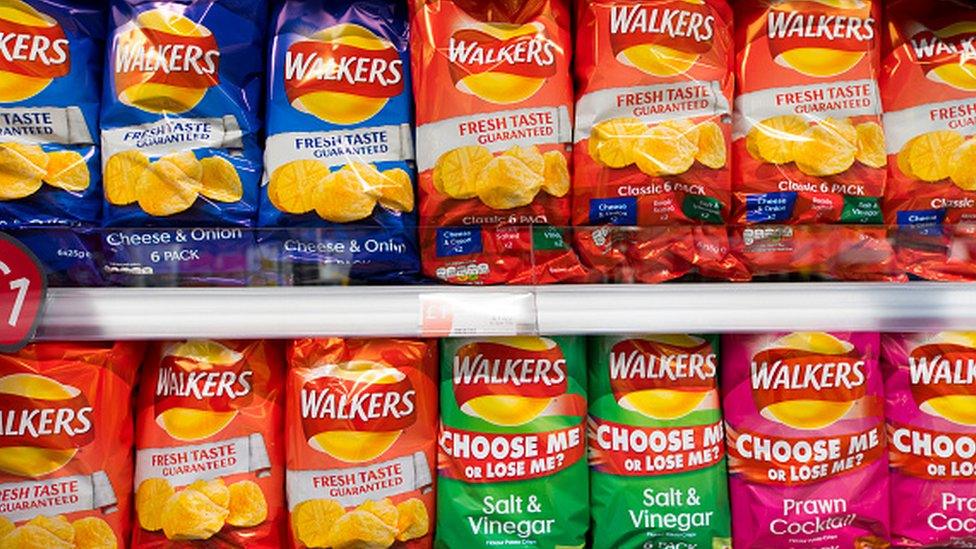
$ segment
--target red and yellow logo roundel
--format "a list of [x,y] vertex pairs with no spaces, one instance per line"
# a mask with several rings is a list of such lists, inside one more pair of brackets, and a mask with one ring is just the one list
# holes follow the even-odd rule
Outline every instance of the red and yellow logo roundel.
[[921,411],[957,424],[967,426],[976,426],[976,332],[944,332],[912,350],[909,355],[909,364],[912,396]]
[[237,415],[239,408],[248,405],[252,392],[252,371],[244,369],[244,355],[217,342],[208,340],[192,340],[170,345],[163,354],[155,383],[154,406],[156,423],[168,434],[175,439],[183,441],[195,441],[210,438],[225,429]]
[[45,376],[26,373],[17,373],[0,377],[0,419],[0,471],[17,476],[35,478],[47,475],[61,468],[73,459],[79,449],[94,441],[93,409],[85,396],[79,389]]
[[416,391],[410,379],[400,370],[371,360],[355,360],[344,363],[320,366],[315,369],[313,377],[308,378],[301,390],[301,414],[303,431],[310,446],[339,460],[351,463],[366,462],[377,458],[389,450],[406,429],[416,422]]
[[657,335],[620,341],[611,348],[609,376],[612,390],[620,406],[654,419],[671,420],[683,417],[700,407],[709,395],[715,395],[716,356],[709,343],[701,338],[687,335]]
[[57,78],[67,75],[70,70],[70,60],[69,45],[62,29],[56,20],[42,13],[20,0],[3,0],[0,4],[0,35],[3,45],[0,49],[0,103],[9,103],[25,100],[41,92]]
[[195,107],[203,98],[209,89],[219,83],[219,69],[220,53],[216,40],[210,30],[177,12],[159,8],[141,13],[131,22],[120,30],[113,48],[113,63],[115,90],[122,103],[153,113],[183,113]]
[[867,0],[796,0],[779,4],[770,10],[767,19],[767,29],[770,51],[777,63],[807,76],[824,78],[840,75],[852,69],[867,55],[878,32],[877,23],[871,14],[871,3]]
[[404,91],[403,64],[399,53],[391,42],[378,36],[368,29],[357,24],[345,23],[321,30],[308,39],[293,43],[287,50],[283,77],[286,94],[294,108],[335,124],[350,125],[368,120],[381,111],[390,99]]
[[911,51],[914,55],[930,80],[942,83],[964,91],[976,91],[976,59],[974,55],[973,42],[976,37],[976,21],[958,21],[936,30],[925,29],[910,38]]
[[454,360],[454,390],[456,402],[464,413],[500,426],[514,426],[526,424],[543,414],[555,400],[566,394],[568,387],[566,363],[561,350],[553,339],[533,337],[516,337],[496,340],[491,339],[469,343],[457,350]]
[[765,418],[797,429],[814,430],[828,426],[844,418],[867,392],[865,362],[857,353],[853,344],[823,332],[798,332],[784,336],[756,354],[752,359],[751,372],[752,393],[756,407]]
[[[703,0],[679,0],[664,7],[649,8],[638,4],[613,6],[610,13],[610,40],[614,55],[619,62],[653,76],[668,77],[680,75],[691,69],[702,55],[710,52],[715,32],[715,18]],[[677,17],[686,22],[680,32],[665,32],[660,20]]]
[[544,25],[538,22],[524,24],[482,23],[471,28],[459,29],[451,36],[448,53],[451,76],[457,89],[495,104],[512,104],[524,101],[536,94],[550,77],[556,74],[557,56],[562,53],[558,45],[548,37]]

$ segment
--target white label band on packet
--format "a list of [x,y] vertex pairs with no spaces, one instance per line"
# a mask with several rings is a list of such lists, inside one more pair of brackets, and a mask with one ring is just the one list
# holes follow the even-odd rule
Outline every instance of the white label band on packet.
[[259,478],[270,475],[271,465],[263,435],[259,433],[254,433],[248,436],[201,444],[176,447],[139,449],[136,453],[135,486],[140,485],[142,481],[151,478],[165,478],[174,486],[187,485],[202,478],[208,479],[244,473],[256,473]]
[[0,139],[10,139],[27,144],[94,145],[94,140],[89,130],[80,107],[67,107],[16,107],[0,108]]
[[320,162],[331,168],[347,164],[354,160],[371,163],[393,161],[409,161],[414,159],[414,146],[411,126],[407,124],[369,127],[347,130],[281,133],[267,137],[265,152],[265,173],[270,174],[283,165],[296,160],[312,160]]
[[235,149],[243,149],[241,128],[233,115],[227,115],[222,118],[166,118],[147,124],[102,130],[103,159],[107,159],[119,152],[137,149],[150,156],[161,155],[195,149],[208,148],[229,149],[232,154]]
[[755,123],[779,115],[790,114],[807,117],[813,120],[821,120],[829,117],[842,118],[879,115],[882,110],[878,86],[876,81],[867,79],[833,84],[818,84],[766,89],[743,94],[736,97],[735,102],[733,128],[734,139],[744,138]]
[[976,99],[969,98],[958,100],[927,104],[892,112],[885,112],[884,120],[887,154],[896,154],[904,148],[907,143],[917,136],[934,131],[954,131],[966,136],[976,134],[976,118],[972,115],[976,107]]
[[571,143],[573,127],[567,106],[554,107],[529,108],[450,118],[418,126],[417,131],[417,141],[424,144],[418,155],[418,171],[432,170],[438,159],[445,153],[460,147],[480,145],[495,153],[506,151],[513,146],[529,142],[536,145]]
[[[286,488],[289,510],[293,510],[299,504],[305,501],[326,498],[335,500],[345,507],[353,507],[369,500],[377,500],[398,495],[419,489],[425,493],[432,488],[433,482],[430,466],[424,452],[419,451],[410,456],[405,456],[365,466],[326,470],[287,470],[286,475]],[[330,480],[337,477],[353,481],[340,486],[348,493],[335,493],[336,488]],[[375,489],[368,488],[373,477],[384,479],[376,482]]]
[[107,514],[117,511],[117,495],[105,471],[99,471],[89,475],[80,475],[61,477],[44,480],[37,480],[0,484],[0,493],[3,497],[0,507],[0,515],[14,522],[30,519],[40,514],[53,516],[97,509]]
[[677,118],[691,118],[730,114],[732,108],[723,93],[719,82],[699,82],[692,85],[674,83],[599,90],[582,96],[577,102],[575,136],[575,143],[588,138],[593,127],[598,123],[609,119],[625,117],[635,117],[649,124],[663,122]]

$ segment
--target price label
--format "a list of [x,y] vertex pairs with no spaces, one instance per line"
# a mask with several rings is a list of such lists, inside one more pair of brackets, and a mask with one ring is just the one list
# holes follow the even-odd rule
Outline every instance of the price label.
[[471,293],[432,293],[420,295],[420,333],[425,337],[494,336],[510,336],[536,333],[536,317],[535,304],[532,294],[519,292]]
[[0,352],[13,352],[20,349],[30,341],[33,336],[40,318],[46,294],[46,279],[43,268],[37,259],[23,244],[7,235],[0,232]]

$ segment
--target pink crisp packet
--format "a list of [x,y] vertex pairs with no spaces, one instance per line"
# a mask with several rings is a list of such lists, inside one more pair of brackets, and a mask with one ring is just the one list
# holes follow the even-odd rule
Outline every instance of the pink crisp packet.
[[733,512],[733,546],[754,549],[810,548],[879,549],[889,547],[888,460],[884,423],[883,381],[878,364],[880,334],[798,332],[761,335],[723,335],[724,360],[721,384],[729,454],[730,494]]
[[943,332],[932,334],[890,334],[883,336],[882,362],[887,400],[886,409],[891,467],[892,530],[895,544],[900,547],[976,547],[976,332]]

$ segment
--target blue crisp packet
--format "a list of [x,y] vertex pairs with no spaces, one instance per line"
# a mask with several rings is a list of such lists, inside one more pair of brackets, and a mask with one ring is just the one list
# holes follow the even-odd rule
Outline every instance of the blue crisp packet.
[[99,95],[105,34],[103,2],[97,0],[66,2],[51,0],[7,0],[0,11],[0,176],[0,228],[46,225],[90,225],[98,222],[101,205],[99,152],[97,144]]
[[[364,280],[403,280],[416,277],[419,267],[416,234],[414,149],[412,127],[412,103],[409,64],[407,12],[405,2],[373,1],[332,2],[324,0],[290,0],[278,3],[272,19],[274,34],[270,50],[265,167],[259,222],[261,227],[296,228],[292,230],[262,232],[259,240],[264,264],[274,271],[282,263],[344,269],[350,278]],[[393,243],[367,249],[366,243]]]
[[106,227],[138,227],[253,226],[256,217],[261,166],[259,105],[263,75],[267,3],[262,0],[111,0],[110,42],[101,115]]

